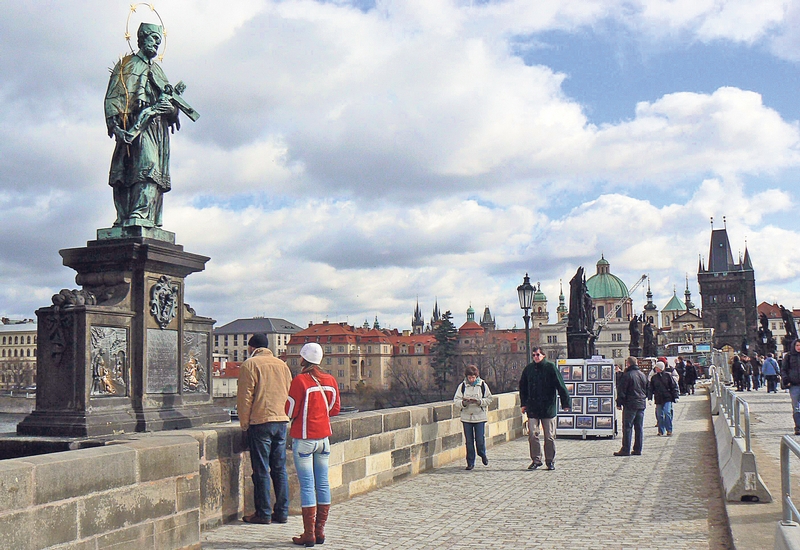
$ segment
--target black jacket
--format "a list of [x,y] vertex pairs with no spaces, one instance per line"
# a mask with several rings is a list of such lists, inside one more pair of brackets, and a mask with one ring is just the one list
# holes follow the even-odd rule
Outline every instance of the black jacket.
[[692,364],[687,364],[685,368],[685,375],[684,373],[685,380],[686,385],[692,385],[696,383],[697,377],[697,372],[696,367]]
[[526,408],[526,416],[536,418],[555,418],[558,413],[556,398],[557,394],[560,399],[562,408],[571,408],[571,400],[560,372],[553,363],[543,359],[540,363],[531,362],[523,371],[519,384],[520,404]]
[[657,405],[661,405],[667,402],[674,402],[677,400],[679,393],[676,383],[669,373],[663,371],[653,375],[648,386],[647,397],[654,400]]
[[627,368],[620,379],[617,389],[617,405],[634,410],[644,410],[646,407],[648,384],[647,376],[641,372],[638,366],[634,365]]
[[795,340],[792,344],[789,352],[784,357],[781,363],[781,385],[783,389],[796,385],[800,385],[800,354],[795,349],[795,343],[800,340]]

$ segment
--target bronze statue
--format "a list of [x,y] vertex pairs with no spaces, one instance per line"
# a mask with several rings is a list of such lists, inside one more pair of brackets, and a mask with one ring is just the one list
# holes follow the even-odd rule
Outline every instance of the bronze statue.
[[595,353],[595,347],[594,343],[597,335],[594,331],[595,318],[593,305],[587,289],[583,266],[579,267],[575,275],[570,282],[570,304],[567,328],[567,336],[568,358],[591,358]]
[[161,67],[154,61],[163,37],[162,26],[142,22],[137,32],[139,52],[123,57],[112,70],[105,98],[105,115],[109,137],[116,139],[109,177],[109,185],[114,189],[114,200],[117,216],[114,226],[162,227],[163,194],[171,189],[169,166],[170,147],[169,142],[169,130],[180,129],[178,110],[184,111],[193,121],[200,117],[180,96],[186,86],[181,82],[172,87]]
[[657,346],[656,344],[653,326],[649,318],[643,327],[644,340],[643,353],[644,357],[655,357],[657,354]]
[[639,348],[640,344],[639,318],[635,315],[633,315],[630,321],[629,326],[630,342],[629,347],[632,349]]

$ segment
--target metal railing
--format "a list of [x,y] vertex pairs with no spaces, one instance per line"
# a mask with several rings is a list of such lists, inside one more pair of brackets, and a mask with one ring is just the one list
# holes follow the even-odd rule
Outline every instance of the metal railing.
[[800,522],[800,513],[793,503],[791,496],[791,484],[790,451],[800,459],[800,446],[790,435],[784,435],[781,440],[780,449],[781,481],[782,503],[782,514],[781,525],[792,525],[796,522]]
[[724,385],[720,380],[719,369],[715,368],[712,372],[712,390],[720,401],[719,401],[730,425],[734,430],[734,437],[741,437],[745,439],[745,452],[751,452],[751,427],[749,405],[744,399],[736,395],[733,389]]

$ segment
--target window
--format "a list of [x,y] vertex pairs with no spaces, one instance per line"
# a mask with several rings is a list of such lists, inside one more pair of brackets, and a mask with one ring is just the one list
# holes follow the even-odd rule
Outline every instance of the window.
[[344,390],[344,383],[340,382],[339,381],[338,388],[339,386],[339,390]]
[[597,316],[600,320],[601,319],[605,317],[605,307],[603,306],[597,306]]
[[219,337],[220,336],[216,335],[214,337],[214,342],[215,346],[218,346],[219,344]]
[[422,344],[417,344],[416,347],[416,351],[414,351],[418,354],[423,354],[424,352],[424,348]]
[[372,360],[371,358],[367,358],[367,364],[368,366],[372,366]]
[[28,349],[26,351],[26,356],[29,357],[31,356],[31,351],[32,350]]
[[331,359],[332,358],[328,357],[324,360],[326,361],[325,364],[327,365],[331,365],[332,363]]
[[331,353],[332,346],[325,346],[325,353]]
[[612,349],[612,357],[615,358],[621,358],[623,355],[623,350],[619,349]]
[[408,354],[408,350],[405,344],[400,347],[400,354],[402,355],[406,355]]
[[345,371],[343,370],[338,370],[338,375],[341,379],[342,378],[345,376]]
[[224,345],[227,346],[228,344],[228,337],[226,334],[224,337]]
[[296,357],[292,357],[290,360],[290,364],[293,366],[297,366],[297,359]]
[[372,353],[372,347],[373,346],[369,345],[367,347],[367,353]]
[[238,361],[238,350],[234,350],[233,353],[233,361]]
[[372,370],[368,370],[368,378],[372,378]]
[[553,344],[557,343],[557,335],[548,335],[547,338],[547,343],[549,344]]
[[6,337],[4,336],[2,340],[2,344],[5,345],[6,343]]
[[344,365],[344,358],[342,357],[338,357],[337,360],[338,365]]
[[238,335],[234,335],[233,338],[233,343],[234,345],[238,345]]
[[30,335],[28,336],[27,337],[27,344],[31,344],[31,339]]
[[18,344],[19,342],[18,343],[18,338],[16,335],[14,338],[14,344]]
[[624,336],[620,333],[612,333],[611,336],[612,336],[611,341],[614,342],[621,342],[623,341],[622,337]]
[[338,352],[340,353],[344,353],[345,351],[345,347],[343,346],[338,346]]

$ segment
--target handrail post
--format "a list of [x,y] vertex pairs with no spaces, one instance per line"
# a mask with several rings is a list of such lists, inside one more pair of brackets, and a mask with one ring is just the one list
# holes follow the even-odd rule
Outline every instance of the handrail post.
[[750,420],[749,405],[746,401],[742,400],[744,407],[744,434],[745,440],[746,452],[751,452],[751,431]]

